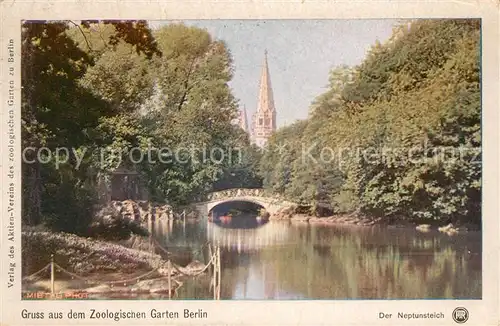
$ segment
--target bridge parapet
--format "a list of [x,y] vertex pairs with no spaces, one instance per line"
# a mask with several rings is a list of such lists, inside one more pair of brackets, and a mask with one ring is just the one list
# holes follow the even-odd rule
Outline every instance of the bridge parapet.
[[237,188],[233,189],[229,189],[208,194],[208,201],[220,200],[229,198],[244,197],[267,197],[264,190],[257,188],[253,189],[245,188]]

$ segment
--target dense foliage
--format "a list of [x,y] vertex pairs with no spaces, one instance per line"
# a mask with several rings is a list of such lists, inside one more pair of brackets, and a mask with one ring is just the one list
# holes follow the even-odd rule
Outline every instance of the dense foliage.
[[[91,227],[99,205],[101,182],[106,183],[113,172],[122,168],[138,171],[151,200],[177,205],[185,204],[208,191],[222,187],[242,186],[234,175],[244,176],[247,180],[260,183],[254,172],[258,159],[255,149],[251,147],[247,136],[231,123],[236,114],[237,104],[228,86],[232,73],[231,55],[224,43],[214,39],[204,30],[179,24],[168,25],[156,31],[150,30],[146,22],[96,21],[78,22],[27,22],[23,24],[23,104],[22,109],[23,131],[23,147],[26,151],[26,160],[23,164],[23,222],[27,225],[44,224],[55,230],[98,236],[100,231]],[[64,150],[55,156],[57,148],[66,148],[69,152],[69,161],[64,159]],[[42,163],[35,157],[42,146],[50,150],[42,152]],[[116,230],[122,232],[122,223]]]
[[273,137],[261,164],[265,187],[285,195],[294,200],[313,204],[314,209],[323,205],[339,213],[354,212],[383,217],[390,220],[399,219],[481,222],[481,109],[480,86],[480,22],[476,20],[420,20],[403,24],[395,29],[393,37],[385,44],[377,43],[358,67],[339,67],[331,72],[329,89],[313,103],[309,119],[279,130]]

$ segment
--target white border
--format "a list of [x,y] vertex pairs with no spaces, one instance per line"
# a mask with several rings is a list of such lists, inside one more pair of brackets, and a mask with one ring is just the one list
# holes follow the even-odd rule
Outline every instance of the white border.
[[[162,310],[202,309],[210,314],[208,320],[193,321],[180,319],[172,322],[163,320],[124,321],[118,322],[86,319],[78,324],[127,324],[131,325],[162,324],[181,325],[196,324],[219,325],[299,325],[354,325],[383,324],[387,325],[422,324],[421,320],[407,321],[395,319],[379,321],[378,313],[443,311],[448,313],[445,319],[425,321],[430,325],[454,325],[450,314],[458,305],[469,309],[470,317],[465,325],[498,325],[499,289],[499,200],[498,181],[499,153],[498,149],[499,129],[499,79],[500,69],[498,56],[499,12],[497,1],[417,1],[410,2],[396,1],[308,1],[170,1],[163,3],[151,1],[34,1],[26,2],[17,0],[1,2],[2,64],[0,128],[4,134],[0,139],[5,139],[7,66],[6,61],[8,39],[13,38],[16,46],[15,80],[17,91],[16,118],[20,120],[20,21],[24,19],[56,20],[61,19],[141,19],[156,20],[177,19],[287,19],[422,18],[467,17],[482,18],[483,112],[483,299],[475,301],[436,300],[384,301],[215,301],[82,301],[78,302],[58,301],[21,301],[21,268],[16,269],[16,287],[6,289],[6,256],[8,247],[6,237],[6,191],[2,191],[0,206],[2,220],[1,235],[1,300],[0,325],[27,325],[28,321],[20,319],[20,311],[25,308],[31,311],[87,311],[91,308],[104,307],[114,310],[131,308],[148,311],[153,307]],[[20,178],[20,127],[18,123],[16,131],[17,160],[16,189],[16,244],[17,265],[21,267],[20,236],[21,207]],[[0,146],[0,179],[2,186],[7,184],[7,142]],[[28,324],[46,325],[53,324],[66,325],[72,323],[66,319],[58,322],[45,319],[41,321],[33,321]]]

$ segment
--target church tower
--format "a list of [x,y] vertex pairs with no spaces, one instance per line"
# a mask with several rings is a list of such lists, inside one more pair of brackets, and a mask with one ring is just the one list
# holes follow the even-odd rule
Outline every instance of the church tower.
[[273,94],[267,60],[267,50],[265,53],[260,82],[258,103],[257,110],[253,117],[253,140],[256,145],[260,147],[264,147],[268,139],[276,129],[276,110],[275,108]]

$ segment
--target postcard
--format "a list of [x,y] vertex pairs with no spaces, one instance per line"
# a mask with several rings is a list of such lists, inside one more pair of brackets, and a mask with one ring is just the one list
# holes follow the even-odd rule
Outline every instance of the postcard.
[[492,1],[423,3],[414,1],[319,2],[306,0],[291,2],[251,1],[180,2],[2,1],[1,102],[2,143],[0,149],[1,202],[1,325],[498,325],[499,289],[499,115],[499,6]]

